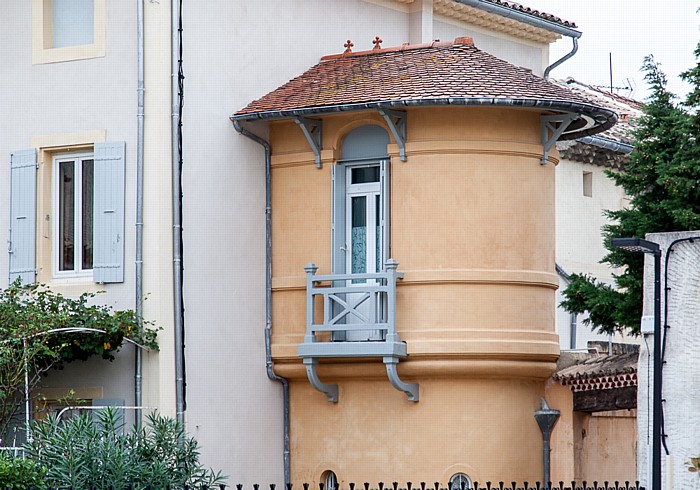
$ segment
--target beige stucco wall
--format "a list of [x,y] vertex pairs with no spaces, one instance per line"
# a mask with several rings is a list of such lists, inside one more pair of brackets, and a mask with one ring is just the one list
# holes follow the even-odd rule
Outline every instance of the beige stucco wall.
[[[425,108],[408,110],[407,162],[400,162],[396,144],[389,145],[391,160],[391,255],[405,274],[397,290],[397,327],[402,340],[407,341],[409,359],[400,363],[399,372],[410,381],[420,383],[421,401],[414,405],[390,386],[380,360],[348,364],[341,359],[319,365],[321,379],[340,383],[340,402],[332,405],[309,385],[296,351],[305,331],[305,264],[313,260],[321,274],[330,272],[331,167],[339,157],[343,135],[362,124],[383,124],[373,112],[324,117],[323,168],[317,169],[301,132],[293,122],[271,124],[273,244],[273,355],[278,373],[291,378],[293,480],[318,480],[325,470],[333,470],[343,482],[373,479],[431,479],[444,481],[460,470],[477,479],[541,479],[541,436],[533,416],[559,353],[558,339],[554,331],[554,298],[557,281],[554,272],[554,178],[556,153],[548,165],[540,165],[539,116],[537,112],[489,108]],[[471,399],[490,410],[465,410]],[[455,440],[454,444],[431,445],[428,441]]]
[[600,482],[607,481],[632,482],[636,481],[636,441],[636,414],[634,410],[619,410],[612,412],[604,412],[589,414],[575,412],[574,421],[575,452],[576,472],[575,477],[578,482],[596,480]]

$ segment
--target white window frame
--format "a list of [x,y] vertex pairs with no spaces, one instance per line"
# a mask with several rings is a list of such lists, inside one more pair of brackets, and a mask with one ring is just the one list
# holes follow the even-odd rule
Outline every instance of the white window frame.
[[[368,270],[359,273],[370,273],[381,272],[384,268],[385,257],[379,257],[379,270],[374,270],[377,262],[376,252],[378,241],[380,253],[384,254],[384,227],[385,223],[384,214],[384,196],[382,191],[381,178],[383,167],[381,162],[367,164],[346,165],[346,207],[345,230],[347,252],[346,257],[346,270],[348,274],[352,273],[352,198],[357,197],[366,197],[366,211],[367,243],[375,246],[366,248],[367,254],[365,262]],[[376,182],[357,184],[352,184],[352,170],[360,168],[368,168],[370,167],[378,167],[380,172],[380,179]],[[379,223],[375,223],[377,214],[377,196],[379,196]],[[380,229],[379,237],[376,231],[378,225]]]
[[[52,159],[52,240],[52,274],[54,278],[92,278],[94,269],[82,269],[82,219],[80,215],[82,208],[82,161],[87,160],[93,160],[94,166],[94,152],[80,152],[54,155]],[[71,271],[63,271],[59,270],[61,246],[59,242],[60,234],[59,226],[60,222],[60,198],[59,163],[67,161],[75,161],[74,188],[74,235],[75,239],[74,248],[74,262],[75,268]]]

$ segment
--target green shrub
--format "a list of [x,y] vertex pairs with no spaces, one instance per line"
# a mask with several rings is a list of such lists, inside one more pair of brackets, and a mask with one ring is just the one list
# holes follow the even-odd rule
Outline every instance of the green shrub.
[[27,444],[28,456],[47,469],[45,481],[50,488],[66,488],[123,489],[131,485],[137,490],[150,486],[154,488],[213,485],[223,482],[221,474],[203,468],[200,462],[197,442],[192,438],[187,438],[181,425],[172,419],[153,414],[149,415],[147,426],[138,432],[125,432],[119,409],[107,408],[95,412],[63,421],[57,421],[54,416],[32,425],[33,441]]
[[0,488],[7,489],[25,489],[42,490],[46,487],[44,479],[46,469],[30,459],[24,459],[19,456],[15,456],[10,453],[4,451],[0,451]]

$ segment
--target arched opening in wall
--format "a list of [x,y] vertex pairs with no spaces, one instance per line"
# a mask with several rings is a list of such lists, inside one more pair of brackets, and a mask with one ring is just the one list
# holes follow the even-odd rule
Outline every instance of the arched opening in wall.
[[451,477],[449,481],[449,490],[468,490],[472,489],[472,482],[469,476],[464,473],[457,473]]
[[327,470],[322,474],[321,481],[323,483],[326,490],[338,490],[338,482],[336,474],[332,470]]

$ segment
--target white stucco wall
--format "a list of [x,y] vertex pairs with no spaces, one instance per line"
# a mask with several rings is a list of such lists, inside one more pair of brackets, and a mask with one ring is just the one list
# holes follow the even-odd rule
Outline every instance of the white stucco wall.
[[[136,8],[121,2],[107,2],[105,56],[92,59],[32,65],[32,1],[2,3],[3,26],[0,32],[0,58],[3,62],[3,75],[0,84],[0,106],[4,115],[0,120],[0,240],[3,245],[0,255],[0,288],[6,287],[8,280],[8,261],[7,246],[9,221],[9,161],[11,152],[31,148],[33,137],[49,135],[104,130],[108,141],[126,141],[125,283],[106,285],[96,301],[122,309],[134,309],[134,225],[136,137]],[[78,362],[68,365],[64,371],[50,371],[44,386],[67,388],[83,386],[102,386],[105,398],[123,398],[128,406],[133,404],[133,351],[126,347],[113,363],[95,359],[86,363]],[[94,290],[94,283],[86,286]]]
[[[586,273],[608,284],[613,284],[613,275],[615,271],[606,264],[600,262],[607,252],[603,245],[601,233],[602,227],[610,221],[605,215],[605,210],[619,210],[627,204],[624,191],[613,182],[605,173],[605,169],[600,166],[562,159],[556,167],[556,261],[568,274],[577,273]],[[610,336],[593,332],[591,327],[584,324],[585,315],[578,315],[577,320],[574,349],[585,349],[588,341],[608,341]],[[558,308],[556,317],[557,331],[560,336],[560,345],[562,349],[571,349],[571,315],[562,308]],[[583,187],[583,172],[590,172],[592,177],[592,197],[584,196]],[[566,286],[566,281],[560,277],[560,287],[557,293],[557,305],[564,299],[562,293]],[[613,336],[613,342],[637,342],[633,337],[618,335]]]
[[[662,478],[666,489],[700,489],[700,478],[697,473],[689,473],[684,464],[688,457],[700,455],[700,371],[698,367],[698,356],[700,345],[700,231],[650,234],[645,239],[658,243],[663,253],[661,265],[662,311],[661,326],[668,325],[665,341],[666,346],[663,368],[663,388],[662,392],[666,441],[670,456],[666,456],[662,447]],[[654,336],[649,334],[641,346],[638,370],[638,477],[644,486],[649,482],[652,435],[650,413],[653,386]],[[654,257],[648,254],[645,260],[644,283],[644,315],[654,316]],[[668,263],[668,281],[664,281],[667,250],[674,240],[688,237],[699,237],[693,242],[681,242],[674,245]],[[665,298],[663,292],[668,287],[668,319],[664,321]]]

